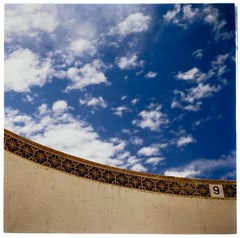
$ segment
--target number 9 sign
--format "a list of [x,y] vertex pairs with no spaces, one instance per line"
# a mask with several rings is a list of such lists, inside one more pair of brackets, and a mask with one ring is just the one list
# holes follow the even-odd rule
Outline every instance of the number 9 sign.
[[223,188],[222,185],[216,184],[218,185],[214,184],[209,184],[209,188],[211,197],[216,197],[223,198],[224,196]]

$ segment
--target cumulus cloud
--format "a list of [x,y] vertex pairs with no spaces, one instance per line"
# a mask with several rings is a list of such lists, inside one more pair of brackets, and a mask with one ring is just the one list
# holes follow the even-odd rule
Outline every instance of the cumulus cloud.
[[148,171],[144,166],[142,161],[134,156],[127,150],[126,151],[127,142],[116,137],[107,139],[101,139],[100,135],[97,133],[91,125],[78,117],[74,116],[68,112],[69,105],[63,100],[57,100],[50,106],[46,104],[41,104],[33,114],[28,115],[10,107],[5,108],[4,117],[5,128],[15,132],[16,133],[32,140],[47,146],[61,151],[70,154],[100,163],[138,171]]
[[132,122],[134,125],[139,127],[143,129],[148,129],[151,131],[158,131],[160,130],[160,126],[168,124],[168,119],[167,115],[161,112],[161,110],[162,106],[159,104],[153,104],[151,103],[146,110],[141,111],[138,115],[140,118],[141,119],[136,119]]
[[187,178],[193,178],[201,173],[199,172],[201,171],[197,171],[189,169],[184,169],[180,171],[170,170],[166,170],[164,174],[166,176],[182,177]]
[[172,102],[171,104],[171,108],[179,108],[188,111],[199,111],[201,108],[202,103],[202,99],[210,97],[214,95],[214,93],[218,92],[221,88],[220,86],[216,87],[217,86],[212,86],[209,84],[207,84],[200,83],[195,86],[189,89],[184,92],[176,90],[174,91],[175,97]]
[[48,33],[52,33],[58,25],[57,16],[55,11],[53,7],[45,7],[44,5],[32,4],[18,4],[14,5],[5,5],[5,23],[4,27],[5,33],[5,40],[10,41],[13,35],[33,35],[37,31],[44,31]]
[[137,151],[138,155],[143,156],[152,156],[158,154],[159,150],[160,149],[155,146],[150,146],[148,147],[144,147],[139,150],[138,149],[138,153]]
[[226,155],[222,155],[215,159],[200,159],[194,160],[188,164],[184,166],[179,166],[181,167],[167,169],[164,174],[164,175],[168,176],[185,177],[189,177],[193,178],[196,177],[200,177],[211,178],[212,174],[218,170],[223,169],[223,167],[226,172],[226,174],[221,177],[217,178],[220,179],[231,179],[235,180],[236,178],[236,168],[235,170],[236,162],[236,153],[235,151],[231,151],[230,153]]
[[225,19],[221,19],[218,9],[211,6],[206,6],[203,11],[204,15],[204,22],[205,22],[211,26],[212,26],[212,31],[214,34],[215,40],[217,41],[220,39],[225,40],[229,39],[233,37],[233,32],[227,32],[225,28],[225,27],[227,23]]
[[37,86],[41,87],[46,83],[50,76],[52,72],[51,65],[51,61],[48,59],[43,59],[39,56],[28,49],[21,49],[21,48],[15,51],[14,51],[9,55],[5,61],[4,70],[5,86],[5,90],[8,91],[12,90],[18,92],[25,92],[30,91],[31,86]]
[[41,104],[38,108],[38,113],[40,116],[46,114],[48,110],[48,108],[47,104],[43,103],[45,104]]
[[52,106],[52,111],[58,113],[62,113],[67,110],[68,106],[67,102],[64,100],[57,100],[59,101],[55,101]]
[[150,71],[144,76],[147,78],[155,78],[157,76],[157,72],[151,71]]
[[[179,108],[184,110],[193,111],[200,111],[202,103],[202,99],[208,98],[219,92],[227,83],[226,79],[223,77],[227,70],[226,62],[229,58],[229,54],[224,55],[218,55],[215,60],[211,61],[211,68],[205,73],[201,72],[197,67],[193,67],[193,68],[185,72],[179,71],[176,76],[176,79],[185,81],[189,82],[191,86],[182,91],[180,90],[174,90],[174,97],[171,104],[171,108]],[[212,81],[213,78],[215,78],[215,81]]]
[[199,69],[195,67],[193,67],[193,68],[185,72],[180,72],[182,71],[178,72],[178,73],[176,77],[178,78],[176,79],[185,80],[191,80],[195,79],[196,75],[199,73]]
[[75,89],[81,89],[90,85],[99,84],[103,83],[106,84],[108,83],[107,79],[105,75],[102,71],[104,67],[102,62],[98,60],[94,60],[92,63],[88,63],[83,66],[80,68],[75,67],[71,67],[67,72],[67,76],[71,83],[71,84],[67,86],[67,91],[69,91]]
[[156,166],[158,164],[160,164],[158,163],[165,160],[165,158],[163,157],[151,157],[147,159],[146,162],[148,164],[153,164],[151,165]]
[[[122,161],[121,155],[127,151],[124,150],[125,146],[125,143],[117,138],[106,141],[100,139],[99,135],[95,132],[92,126],[85,122],[74,117],[66,110],[68,106],[67,102],[62,100],[58,100],[50,107],[46,104],[42,104],[37,110],[37,112],[31,115],[31,116],[11,108],[5,108],[5,128],[13,131],[32,140],[45,145],[64,152],[102,163],[112,165],[122,165],[127,166],[126,161]],[[55,113],[60,112],[62,113]]]
[[175,4],[173,10],[168,10],[166,14],[163,17],[165,22],[174,24],[181,27],[186,29],[191,22],[195,19],[198,14],[198,9],[196,9],[192,8],[192,5],[184,5],[183,7],[179,4]]
[[[142,145],[144,143],[143,139],[142,139],[138,137],[132,137],[130,140],[132,144],[137,145]],[[131,134],[131,132],[130,132],[127,134]]]
[[125,36],[132,33],[137,33],[145,31],[148,29],[151,18],[152,17],[146,16],[141,12],[138,12],[130,14],[127,18],[126,18],[122,21],[118,23],[115,27],[111,28],[109,34],[118,34],[122,36]]
[[135,105],[141,100],[139,98],[135,98],[131,100],[131,104],[134,105]]
[[31,94],[25,94],[27,95],[23,96],[23,100],[22,98],[23,102],[27,102],[33,104],[35,103],[35,100],[38,96],[38,94],[33,94],[29,95]]
[[198,49],[196,50],[192,53],[192,56],[197,59],[200,59],[204,56],[203,51],[202,49]]
[[107,107],[107,103],[103,98],[102,96],[98,97],[94,97],[85,99],[80,99],[79,102],[81,105],[86,105],[92,107],[100,107],[105,108]]
[[212,86],[210,84],[206,84],[200,83],[195,87],[193,87],[188,90],[188,94],[186,96],[183,100],[189,103],[193,103],[197,100],[212,96],[214,93],[218,92],[221,88],[222,87]]
[[120,117],[124,116],[122,115],[129,110],[126,106],[118,106],[120,107],[112,108],[114,116],[115,115]]
[[187,111],[199,111],[201,108],[202,102],[198,101],[199,102],[195,102],[191,104],[188,104],[183,107],[180,107],[183,109]]
[[146,172],[147,170],[148,169],[141,164],[142,163],[136,163],[138,164],[134,164],[131,168],[131,170],[141,172]]
[[190,4],[181,6],[180,4],[175,4],[173,10],[168,10],[167,12],[163,17],[165,22],[174,24],[185,29],[187,29],[189,25],[190,24],[196,21],[202,21],[207,24],[208,24],[212,27],[212,31],[214,35],[214,39],[217,41],[221,39],[222,40],[227,40],[234,36],[233,32],[227,32],[226,27],[227,23],[225,19],[222,19],[217,8],[215,8],[212,6],[206,5],[201,9],[197,9],[193,7]]
[[161,162],[165,160],[165,158],[161,156],[161,154],[160,149],[163,148],[167,147],[167,144],[153,144],[150,146],[145,146],[138,150],[137,152],[138,156],[146,158],[144,159],[144,163],[149,164],[147,165],[155,166],[159,164]]
[[186,146],[187,144],[192,143],[195,141],[193,137],[190,135],[186,136],[182,136],[178,139],[177,144],[178,147]]
[[223,55],[218,55],[215,60],[211,62],[212,70],[218,77],[221,81],[221,77],[225,72],[226,74],[227,68],[226,62],[228,58],[229,60],[230,55],[227,53]]
[[121,100],[123,100],[127,99],[127,95],[125,95],[121,97]]
[[194,9],[193,10],[192,5],[184,5],[182,11],[183,9],[183,19],[186,19],[190,20],[194,18],[198,12],[198,9]]
[[174,7],[174,9],[172,10],[167,11],[167,12],[163,17],[166,22],[171,22],[171,21],[175,23],[179,22],[178,21],[176,18],[176,17],[181,10],[181,8],[180,4],[175,4]]
[[143,66],[144,61],[139,61],[138,58],[139,57],[135,54],[133,54],[129,56],[126,56],[119,58],[116,59],[116,63],[120,69],[126,70],[133,69],[137,67],[139,67]]
[[70,50],[79,56],[82,55],[86,54],[87,55],[93,56],[96,52],[97,51],[95,46],[94,45],[90,40],[84,39],[79,39],[72,42],[71,42],[70,46]]

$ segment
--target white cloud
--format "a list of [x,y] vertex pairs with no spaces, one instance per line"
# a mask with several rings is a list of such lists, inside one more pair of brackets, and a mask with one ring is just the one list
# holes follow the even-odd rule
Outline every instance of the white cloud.
[[139,98],[135,98],[131,100],[131,104],[135,105],[141,100]]
[[177,79],[184,80],[193,80],[199,72],[199,69],[195,67],[185,72],[178,72],[177,77],[176,75]]
[[213,75],[213,74],[210,69],[210,71],[206,73],[201,72],[200,68],[194,67],[193,68],[185,72],[179,71],[177,75],[176,76],[177,79],[182,80],[188,81],[194,83],[198,83],[203,82],[212,77]]
[[161,125],[168,124],[168,120],[167,115],[161,112],[161,105],[157,104],[150,104],[147,110],[144,110],[142,111],[138,114],[141,119],[139,119],[133,120],[133,124],[144,129],[148,129],[152,131],[159,131]]
[[171,108],[182,108],[182,107],[179,101],[176,100],[176,98],[174,98],[171,103]]
[[118,106],[120,107],[112,108],[113,112],[114,110],[114,115],[116,115],[120,117],[122,117],[124,112],[127,112],[128,110],[129,109],[125,106]]
[[27,94],[23,99],[24,102],[27,102],[33,104],[35,100],[35,98],[39,95],[35,94]]
[[214,35],[214,39],[217,41],[221,39],[222,40],[227,40],[233,37],[234,36],[233,32],[228,32],[226,29],[226,25],[227,23],[225,19],[221,19],[221,17],[218,9],[213,7],[214,6],[205,5],[202,9],[200,8],[196,9],[191,6],[193,5],[184,5],[182,8],[180,4],[175,4],[173,10],[169,10],[163,17],[165,22],[174,24],[185,29],[187,29],[189,23],[192,23],[196,21],[203,21],[203,22],[208,24],[212,27],[212,31]]
[[151,157],[147,159],[146,162],[146,163],[151,164],[154,166],[156,166],[158,164],[160,164],[158,163],[165,160],[165,158],[163,157]]
[[201,119],[197,120],[193,123],[193,128],[197,127],[202,126],[207,122],[211,120],[216,119],[214,120],[219,119],[213,116],[208,116],[210,117],[205,117]]
[[48,104],[42,104],[38,107],[38,111],[39,115],[41,115],[46,114],[48,110],[47,105]]
[[79,39],[72,42],[71,42],[70,46],[70,50],[72,51],[79,56],[84,54],[92,56],[97,52],[96,48],[93,43],[89,40],[85,39]]
[[198,177],[211,178],[211,175],[216,171],[223,169],[227,173],[218,179],[235,179],[236,173],[236,153],[237,152],[233,151],[226,155],[221,155],[219,158],[215,159],[200,159],[194,160],[188,164],[184,166],[182,166],[175,168],[171,168],[165,171],[164,175],[168,176],[187,177]]
[[212,86],[209,84],[207,84],[199,83],[197,86],[193,87],[188,90],[188,94],[186,96],[183,100],[190,103],[194,103],[197,99],[198,100],[208,97],[212,96],[212,95],[217,92],[222,88],[220,87]]
[[121,100],[125,100],[127,97],[127,95],[125,95],[121,97]]
[[7,108],[5,108],[4,113],[4,128],[5,128],[17,133],[18,134],[28,137],[33,134],[41,128],[42,128],[43,125],[36,123],[32,120],[32,117],[26,114],[22,113],[15,109]]
[[148,16],[143,15],[141,12],[136,12],[138,13],[133,13],[131,14],[125,19],[119,23],[118,24],[118,25],[110,29],[110,34],[118,34],[124,36],[125,36],[132,33],[137,33],[145,31],[148,29],[151,18]]
[[226,24],[227,24],[226,20],[220,18],[219,10],[218,9],[211,6],[208,6],[204,8],[204,21],[213,27],[212,32],[213,32],[215,36],[215,40],[217,41],[220,39],[225,40],[230,39],[233,35],[233,33],[231,32],[227,32],[225,29]]
[[198,9],[194,9],[193,10],[192,5],[184,5],[182,8],[180,4],[175,4],[173,10],[169,10],[163,17],[165,22],[170,23],[172,23],[185,29],[186,29],[190,22],[191,23],[198,15]]
[[[125,142],[116,139],[107,141],[101,140],[98,134],[94,130],[92,126],[87,123],[72,116],[72,115],[65,111],[67,105],[62,101],[56,101],[50,108],[46,104],[42,104],[35,113],[30,116],[10,108],[5,108],[5,128],[11,130],[32,140],[58,150],[74,155],[98,162],[111,165],[120,164],[124,163],[127,167],[126,161],[120,161],[116,157],[124,152]],[[55,113],[61,111],[63,113]]]
[[198,111],[201,109],[202,101],[200,100],[213,96],[215,92],[216,94],[221,88],[221,86],[211,86],[210,84],[198,83],[197,85],[192,87],[188,89],[184,92],[176,90],[175,93],[176,97],[172,100],[171,107],[172,108],[179,108],[183,110],[192,111]]
[[127,162],[130,166],[131,167],[135,164],[137,163],[140,164],[140,159],[136,158],[136,156],[128,156]]
[[213,27],[212,30],[212,31],[214,34],[215,40],[217,41],[221,39],[222,40],[227,40],[233,37],[233,32],[227,32],[225,28],[225,27],[227,23],[225,19],[221,19],[218,9],[211,6],[206,6],[203,11],[204,15],[204,21],[208,24]]
[[122,129],[122,133],[129,135],[131,134],[131,131],[128,129]]
[[[141,70],[137,72],[136,73],[137,76],[141,75],[144,71],[145,70]],[[144,63],[144,61],[141,62]]]
[[[131,143],[135,145],[142,145],[144,143],[143,139],[142,139],[138,137],[134,137],[130,139]],[[131,134],[130,130],[128,134]]]
[[67,102],[64,100],[57,100],[59,101],[55,101],[52,106],[52,111],[56,113],[62,113],[67,110],[68,106]]
[[219,16],[219,13],[217,9],[210,6],[209,6],[204,9],[204,13],[206,14],[204,18],[204,21],[210,24],[216,24],[217,21]]
[[[65,11],[64,5],[59,7],[64,11],[64,14],[60,16],[62,25],[61,25],[63,32],[67,32],[69,39],[69,43],[77,42],[81,45],[86,43],[87,46],[91,45],[95,45],[95,41],[98,37],[98,32],[97,27],[102,23],[98,22],[96,25],[94,17],[89,15],[85,19],[84,15],[86,16],[86,12],[84,13],[84,7],[79,5],[77,11],[73,11],[72,12],[73,8],[68,8],[69,12]],[[71,20],[67,19],[63,19],[66,18],[71,18]]]
[[103,72],[99,71],[103,68],[103,66],[102,62],[98,60],[95,60],[91,63],[85,64],[84,66],[79,69],[75,67],[68,69],[67,74],[68,77],[71,82],[71,84],[67,87],[67,91],[70,90],[77,89],[81,89],[90,85],[97,84],[105,83],[106,84],[108,83],[107,79]]
[[[193,86],[187,88],[183,91],[178,90],[174,90],[175,97],[172,99],[171,108],[179,108],[184,110],[193,111],[200,111],[202,103],[202,99],[211,97],[220,91],[227,83],[226,79],[222,76],[228,71],[227,67],[226,62],[230,57],[229,53],[224,55],[218,55],[215,60],[211,61],[211,67],[207,73],[202,73],[199,69],[195,67],[185,72],[178,72],[175,78],[182,80],[188,80]],[[215,80],[210,80],[215,77]]]
[[132,169],[138,171],[148,171],[143,165],[140,159],[138,159],[125,149],[127,142],[118,138],[110,138],[106,140],[101,139],[98,133],[95,132],[92,126],[79,118],[72,115],[67,111],[68,106],[66,101],[61,100],[57,100],[50,106],[43,104],[39,106],[35,112],[30,115],[28,115],[17,110],[7,107],[4,112],[4,118],[5,128],[25,137],[51,148],[59,150],[66,153],[104,164],[121,167],[127,169]]
[[95,107],[99,106],[100,107],[106,108],[107,107],[107,103],[103,98],[101,95],[100,97],[96,98],[97,97],[93,97],[89,99],[80,99],[79,101],[81,105],[85,105]]
[[195,50],[192,54],[193,57],[197,59],[201,59],[204,55],[203,54],[203,50],[202,49],[199,49]]
[[6,5],[5,8],[5,36],[5,40],[10,41],[12,34],[23,35],[32,35],[36,31],[45,31],[48,33],[52,33],[56,28],[58,24],[56,13],[53,7],[35,4],[18,4],[14,5]]
[[190,143],[193,143],[195,141],[193,137],[190,135],[186,136],[182,136],[178,139],[177,144],[178,147],[181,147],[186,145]]
[[223,55],[218,55],[215,60],[211,62],[212,69],[219,78],[222,79],[220,78],[227,70],[226,60],[229,58],[229,54],[225,54]]
[[[108,163],[108,159],[112,157],[118,150],[116,149],[114,144],[108,142],[104,142],[100,140],[98,136],[94,131],[92,127],[84,124],[85,123],[77,123],[76,121],[70,122],[62,124],[55,125],[45,131],[43,135],[38,134],[32,138],[41,143],[68,153],[72,154],[92,160],[104,163]],[[65,137],[65,142],[63,141]]]
[[191,104],[185,105],[187,106],[182,107],[183,110],[190,111],[199,111],[201,108],[202,102],[200,101],[196,102],[195,102]]
[[139,150],[138,150],[137,154],[141,156],[153,156],[159,153],[159,148],[155,146],[151,146],[147,147],[144,147]]
[[136,164],[134,164],[131,168],[131,170],[141,172],[146,172],[147,171],[146,166],[145,168],[142,164],[138,163]]
[[177,108],[188,111],[199,111],[201,108],[202,103],[201,101],[197,101],[193,100],[190,104],[190,102],[184,102],[184,99],[186,95],[184,93],[184,96],[180,96],[180,99],[177,100],[175,96],[175,99],[174,97],[171,104],[171,108]]
[[155,78],[157,76],[157,72],[150,71],[144,76],[147,78]]
[[51,66],[51,61],[48,59],[41,59],[38,55],[34,54],[31,50],[27,49],[18,49],[10,54],[5,61],[4,70],[5,86],[5,90],[8,91],[12,90],[20,92],[30,91],[30,87],[35,86],[39,86],[39,87],[43,86],[51,75],[52,71]]
[[193,5],[187,5],[183,6],[183,18],[186,19],[190,20],[194,18],[198,12],[198,9],[194,9],[193,11],[192,6]]
[[167,11],[167,12],[163,17],[166,22],[171,22],[171,21],[175,23],[177,21],[176,17],[181,10],[181,8],[180,4],[175,4],[174,6],[174,10],[171,10]]
[[117,57],[116,62],[119,68],[122,69],[126,70],[133,69],[137,67],[141,67],[142,66],[144,62],[142,61],[138,61],[138,58],[136,54],[132,54],[132,55],[124,57],[118,58]]
[[199,172],[201,171],[197,171],[188,169],[185,169],[181,171],[170,170],[166,170],[164,174],[166,176],[182,177],[187,178],[193,178],[201,173]]

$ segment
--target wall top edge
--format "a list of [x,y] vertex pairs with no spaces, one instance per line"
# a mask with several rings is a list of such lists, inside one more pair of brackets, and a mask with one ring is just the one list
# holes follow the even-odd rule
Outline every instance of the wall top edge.
[[43,145],[23,137],[11,131],[4,129],[4,149],[14,154],[44,166],[59,170],[72,175],[114,185],[153,192],[164,193],[193,197],[193,196],[209,198],[228,199],[236,199],[237,196],[236,181],[230,180],[217,180],[193,178],[186,178],[146,173],[123,169],[90,161],[82,158],[67,154]]
[[210,179],[190,178],[185,178],[181,177],[169,176],[155,174],[140,172],[120,168],[107,165],[95,162],[79,157],[68,154],[60,151],[41,144],[28,139],[17,134],[9,130],[4,128],[4,135],[9,135],[17,139],[42,149],[46,151],[69,159],[78,162],[80,162],[101,168],[112,170],[116,172],[126,173],[136,175],[147,177],[156,178],[164,178],[173,180],[192,181],[208,183],[224,184],[227,183],[236,184],[236,180],[218,180]]

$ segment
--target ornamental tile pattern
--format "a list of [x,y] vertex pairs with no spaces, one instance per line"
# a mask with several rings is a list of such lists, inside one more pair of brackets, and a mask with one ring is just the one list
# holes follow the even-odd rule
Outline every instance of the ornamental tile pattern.
[[225,199],[236,199],[236,181],[216,180],[191,179],[185,178],[179,178],[168,176],[163,176],[132,171],[113,167],[93,162],[69,155],[31,141],[5,129],[4,130],[4,149],[15,154],[39,164],[77,176],[105,183],[136,189],[149,191],[159,193],[166,193],[175,195],[205,197],[211,197],[209,189],[209,184],[218,184],[223,187],[224,195]]

